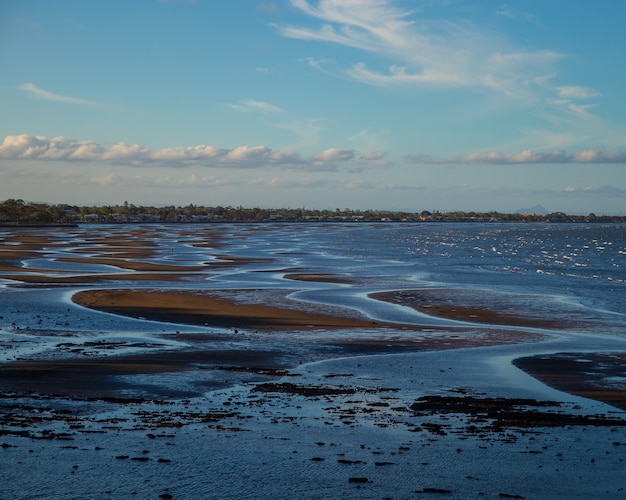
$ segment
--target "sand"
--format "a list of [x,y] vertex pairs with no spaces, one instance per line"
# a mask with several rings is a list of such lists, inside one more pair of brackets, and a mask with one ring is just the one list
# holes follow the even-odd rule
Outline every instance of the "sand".
[[582,353],[561,353],[549,355],[518,358],[514,361],[515,365],[552,387],[565,392],[587,398],[607,403],[621,409],[626,410],[626,392],[623,388],[623,384],[626,373],[626,353],[622,352],[600,354]]
[[515,311],[492,308],[488,308],[472,305],[473,301],[471,295],[476,293],[450,289],[423,289],[419,290],[407,290],[377,293],[369,294],[372,298],[410,307],[429,315],[462,321],[475,323],[549,329],[566,329],[572,324],[564,320],[557,320],[532,317],[526,310],[524,315]]
[[195,324],[231,328],[240,328],[260,330],[341,329],[355,328],[388,327],[396,325],[378,324],[364,317],[360,318],[319,314],[293,309],[283,308],[261,304],[251,304],[233,301],[218,294],[191,292],[174,292],[154,290],[131,291],[125,290],[96,290],[81,292],[73,296],[73,300],[80,305],[112,313],[175,323]]

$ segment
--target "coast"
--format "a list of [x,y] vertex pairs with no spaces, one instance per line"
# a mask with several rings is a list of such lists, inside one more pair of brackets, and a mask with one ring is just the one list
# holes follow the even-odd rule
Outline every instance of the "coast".
[[[450,286],[417,288],[411,280],[394,287],[387,271],[365,266],[357,273],[358,257],[337,270],[308,263],[302,256],[311,244],[289,247],[274,242],[281,252],[265,253],[254,250],[255,238],[272,238],[272,231],[225,230],[223,234],[142,228],[131,231],[115,226],[101,232],[90,229],[12,234],[0,244],[3,307],[0,329],[6,362],[0,363],[0,440],[6,463],[22,463],[36,471],[37,481],[50,483],[50,495],[81,497],[87,484],[94,498],[122,498],[128,495],[219,498],[236,494],[243,498],[286,497],[405,498],[434,492],[458,499],[483,494],[487,497],[619,497],[625,486],[621,479],[626,441],[623,376],[624,342],[579,333],[594,326],[594,317],[565,309],[556,315],[551,304],[537,304],[532,296]],[[34,493],[17,471],[4,469],[0,476],[10,497]],[[115,485],[90,471],[105,468],[115,472]],[[601,486],[583,479],[591,463]],[[280,228],[276,242],[289,241]],[[224,470],[240,471],[223,480]],[[58,458],[40,463],[45,456]]]

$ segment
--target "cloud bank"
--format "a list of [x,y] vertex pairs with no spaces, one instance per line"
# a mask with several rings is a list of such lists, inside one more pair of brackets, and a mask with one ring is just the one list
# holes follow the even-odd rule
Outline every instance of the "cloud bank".
[[197,166],[213,168],[249,168],[274,167],[314,171],[331,171],[343,168],[353,169],[357,166],[363,167],[367,164],[378,166],[384,158],[383,152],[369,152],[363,154],[353,149],[330,148],[311,156],[304,156],[293,150],[275,151],[265,146],[240,146],[232,148],[222,148],[210,145],[204,145],[150,149],[139,145],[122,142],[106,147],[95,142],[67,137],[50,137],[24,134],[7,136],[0,146],[0,158],[7,160],[52,161],[77,162],[97,162],[140,167],[144,166],[182,167]]
[[[178,168],[191,167],[256,169],[266,167],[275,167],[289,170],[357,172],[368,166],[377,167],[392,165],[383,151],[362,152],[348,148],[329,148],[309,156],[305,156],[294,150],[276,151],[266,146],[239,146],[232,148],[222,148],[210,145],[204,145],[150,149],[137,144],[120,142],[107,147],[92,141],[59,136],[53,138],[24,134],[7,136],[0,146],[0,159],[57,162],[103,163],[136,167],[171,167]],[[584,149],[569,153],[563,150],[545,151],[536,151],[529,149],[511,153],[492,152],[472,152],[453,158],[436,157],[422,154],[405,155],[404,160],[409,163],[442,165],[447,164],[515,165],[532,164],[626,164],[626,151],[598,147],[593,149]]]
[[411,163],[432,164],[485,164],[500,165],[525,164],[626,164],[626,151],[616,150],[608,150],[603,147],[592,149],[585,149],[570,153],[560,150],[545,152],[540,152],[528,149],[513,153],[487,152],[473,152],[451,159],[433,157],[426,155],[408,155],[404,158]]

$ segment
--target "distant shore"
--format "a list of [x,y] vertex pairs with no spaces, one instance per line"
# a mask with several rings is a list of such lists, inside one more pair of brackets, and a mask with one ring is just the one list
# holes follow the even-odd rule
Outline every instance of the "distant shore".
[[79,223],[47,223],[41,224],[33,223],[35,224],[25,223],[0,223],[0,228],[15,228],[19,229],[24,228],[38,228],[61,227],[79,227]]
[[139,206],[126,202],[121,205],[83,206],[57,205],[42,203],[29,203],[22,200],[11,200],[0,201],[0,224],[31,225],[36,224],[121,223],[210,223],[229,222],[256,223],[279,222],[478,222],[538,222],[561,223],[626,223],[626,216],[589,213],[585,215],[568,214],[561,212],[549,212],[542,207],[521,210],[513,213],[490,212],[425,210],[417,211],[383,210],[377,209],[358,210],[348,209],[266,208],[237,206],[217,207],[189,205],[185,206]]

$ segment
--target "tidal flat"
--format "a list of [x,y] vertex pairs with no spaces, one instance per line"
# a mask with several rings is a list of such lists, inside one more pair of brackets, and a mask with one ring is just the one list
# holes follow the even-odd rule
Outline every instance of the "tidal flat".
[[0,237],[0,478],[6,498],[418,498],[444,495],[449,498],[622,498],[626,493],[626,312],[624,308],[626,245],[623,225],[423,224],[309,224],[86,225],[74,228],[1,228]]

